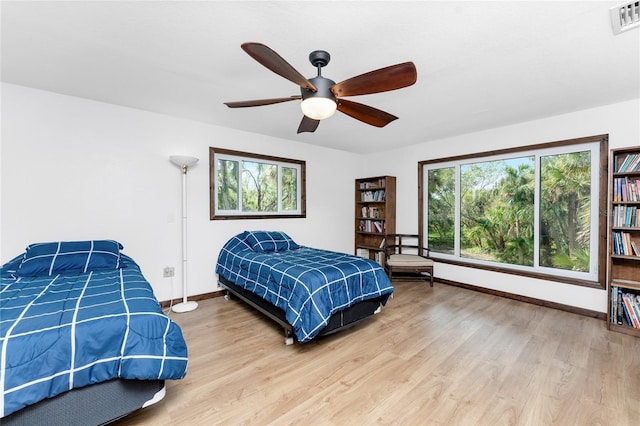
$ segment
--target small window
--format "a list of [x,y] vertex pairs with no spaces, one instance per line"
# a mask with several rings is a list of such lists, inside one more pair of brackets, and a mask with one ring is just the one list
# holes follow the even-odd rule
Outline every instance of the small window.
[[210,147],[210,219],[286,218],[299,217],[306,217],[305,194],[305,162],[303,161],[222,149]]

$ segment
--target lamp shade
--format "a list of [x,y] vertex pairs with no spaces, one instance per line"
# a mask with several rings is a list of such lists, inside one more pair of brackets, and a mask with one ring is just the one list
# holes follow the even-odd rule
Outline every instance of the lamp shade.
[[199,159],[195,157],[178,155],[173,155],[175,156],[170,156],[170,161],[174,164],[180,167],[190,167],[196,164],[199,160]]
[[319,75],[308,80],[315,86],[317,90],[313,91],[305,88],[301,88],[301,98],[302,96],[301,108],[304,115],[309,118],[316,120],[320,120],[331,117],[335,112],[337,108],[337,102],[335,97],[330,88],[336,83],[332,80],[328,79]]
[[312,119],[321,120],[330,117],[335,113],[337,106],[335,100],[329,98],[317,96],[319,97],[309,97],[302,101],[301,108],[304,115]]

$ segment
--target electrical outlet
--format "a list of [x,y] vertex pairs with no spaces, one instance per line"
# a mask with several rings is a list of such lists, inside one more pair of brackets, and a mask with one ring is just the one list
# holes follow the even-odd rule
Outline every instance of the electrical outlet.
[[176,268],[167,266],[163,270],[163,277],[167,278],[168,277],[173,277],[175,274],[175,269]]

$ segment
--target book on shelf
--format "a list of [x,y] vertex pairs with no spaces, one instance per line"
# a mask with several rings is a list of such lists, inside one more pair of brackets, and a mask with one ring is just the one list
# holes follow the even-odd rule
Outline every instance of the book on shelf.
[[640,227],[640,207],[621,205],[617,205],[613,207],[612,218],[612,225],[615,227]]
[[624,324],[624,311],[622,299],[622,289],[618,287],[617,294],[617,322],[620,326]]
[[[618,168],[617,172],[623,172],[640,171],[640,154],[635,153],[631,153],[626,155],[620,164]],[[619,161],[616,157],[616,163]]]
[[633,308],[635,315],[638,320],[639,327],[637,328],[640,328],[640,295],[630,294],[630,302]]
[[613,253],[617,255],[619,255],[624,254],[624,250],[622,245],[621,243],[622,237],[621,232],[615,231],[612,233],[613,241]]
[[631,234],[627,232],[615,231],[612,233],[613,237],[613,250],[614,254],[619,255],[634,256],[638,256],[638,248],[635,242],[631,240]]
[[366,219],[368,220],[359,220],[358,231],[362,232],[375,233],[385,233],[386,226],[384,221],[376,220],[372,220]]
[[386,194],[386,190],[374,190],[372,191],[365,191],[361,193],[361,201],[364,202],[374,202],[378,201],[380,202],[385,201]]
[[610,322],[614,324],[632,327],[640,330],[640,295],[636,292],[630,291],[622,287],[612,286],[611,291]]
[[616,286],[612,286],[611,291],[610,322],[614,324],[623,325],[623,321],[622,314],[623,316],[622,299],[622,289]]
[[617,302],[617,323],[620,325],[624,324],[623,323],[624,311],[623,312],[622,301],[622,289],[618,288],[617,292],[618,296],[616,300]]
[[379,246],[379,248],[384,249],[386,248],[386,238],[383,238]]
[[379,209],[376,207],[363,206],[361,209],[361,216],[365,218],[379,218],[380,216]]
[[640,179],[630,179],[626,176],[624,177],[620,177],[614,178],[613,183],[613,202],[635,202],[640,201]]
[[369,250],[365,248],[357,248],[357,252],[356,250],[357,256],[369,259]]
[[384,188],[385,186],[385,178],[381,178],[375,181],[360,182],[359,184],[359,188],[362,189],[380,188]]
[[638,307],[634,308],[635,302],[635,298],[633,294],[629,293],[623,293],[622,296],[624,310],[630,324],[635,328],[640,329],[640,315],[636,314]]

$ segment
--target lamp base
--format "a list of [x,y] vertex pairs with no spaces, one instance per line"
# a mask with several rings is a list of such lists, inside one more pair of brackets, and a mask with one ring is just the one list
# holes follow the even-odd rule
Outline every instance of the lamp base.
[[171,307],[172,311],[178,313],[182,313],[192,311],[196,309],[198,305],[198,303],[194,301],[190,301],[186,302],[183,302],[176,304]]

